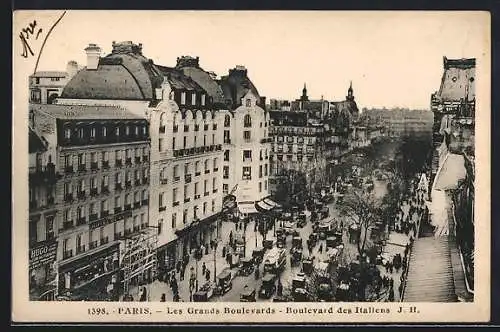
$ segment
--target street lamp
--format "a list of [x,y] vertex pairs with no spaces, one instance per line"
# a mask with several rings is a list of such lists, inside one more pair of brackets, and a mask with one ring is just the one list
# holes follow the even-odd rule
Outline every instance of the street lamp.
[[216,255],[219,239],[215,239],[217,240],[214,240],[214,273],[213,275],[214,279],[214,283],[216,283],[217,270],[216,265]]

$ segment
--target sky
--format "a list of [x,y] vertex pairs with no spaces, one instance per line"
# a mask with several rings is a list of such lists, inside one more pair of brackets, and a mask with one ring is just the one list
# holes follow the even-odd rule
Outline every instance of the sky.
[[[38,65],[38,70],[64,70],[69,59],[85,66],[86,60],[84,49],[89,43],[97,43],[103,50],[103,55],[110,53],[112,41],[130,41],[143,44],[143,54],[156,63],[167,66],[175,66],[176,58],[183,55],[199,56],[202,69],[216,72],[219,76],[226,75],[229,69],[242,64],[248,69],[248,74],[262,96],[287,100],[299,98],[305,82],[310,99],[344,100],[351,80],[358,107],[401,107],[429,109],[430,94],[438,89],[443,71],[443,56],[450,58],[481,58],[489,49],[489,15],[479,12],[253,12],[147,11],[68,11],[48,37]],[[45,33],[63,11],[32,14]]]

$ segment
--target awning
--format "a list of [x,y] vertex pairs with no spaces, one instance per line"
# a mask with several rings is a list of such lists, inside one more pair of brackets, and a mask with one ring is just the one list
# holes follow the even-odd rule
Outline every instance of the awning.
[[259,213],[257,210],[255,206],[255,203],[238,203],[238,208],[240,212],[240,213],[248,215],[251,214],[255,214]]
[[269,205],[273,207],[281,207],[281,205],[275,202],[269,198],[264,198],[263,201],[264,202]]
[[256,203],[256,209],[259,211],[266,212],[271,210],[272,208],[273,210],[273,206],[272,206],[268,204],[263,201],[260,201]]
[[209,224],[210,223],[220,217],[220,213],[215,213],[215,214],[200,220],[191,222],[189,225],[179,230],[180,229],[175,230],[175,234],[179,237],[180,237],[194,229],[203,225]]
[[443,190],[456,189],[459,181],[465,179],[466,174],[466,170],[464,164],[464,156],[456,154],[448,153],[443,163],[436,174],[436,178],[434,184],[434,190]]

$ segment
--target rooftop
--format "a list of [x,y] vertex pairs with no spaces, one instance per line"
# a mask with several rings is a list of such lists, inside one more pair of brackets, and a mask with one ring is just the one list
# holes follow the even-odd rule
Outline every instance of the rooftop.
[[39,71],[37,72],[36,72],[30,77],[47,78],[51,77],[50,78],[54,77],[64,78],[68,76],[68,75],[66,72],[62,71]]
[[31,110],[42,112],[48,114],[53,117],[59,119],[83,119],[92,120],[97,119],[101,120],[112,119],[145,119],[142,117],[134,114],[122,108],[114,106],[98,106],[76,105],[39,104],[33,104],[29,106]]
[[31,127],[29,127],[29,153],[43,152],[46,151],[46,147],[44,143],[41,138],[37,135]]
[[440,88],[436,96],[439,100],[446,101],[459,101],[466,98],[469,102],[475,99],[475,59],[459,59],[455,60],[444,58],[444,71],[441,82]]

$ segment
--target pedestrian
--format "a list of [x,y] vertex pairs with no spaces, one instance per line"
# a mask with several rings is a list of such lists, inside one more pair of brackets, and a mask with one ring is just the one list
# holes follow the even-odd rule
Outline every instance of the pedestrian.
[[143,302],[147,301],[147,292],[145,287],[142,287],[140,295],[140,302]]
[[202,267],[202,274],[205,274],[206,270],[207,270],[206,265],[206,264],[207,263],[203,262]]
[[161,296],[160,302],[166,302],[166,295],[164,292]]
[[176,264],[176,269],[177,273],[179,273],[181,269],[181,262],[179,259]]
[[322,251],[322,243],[320,243],[318,250],[318,251],[321,255]]
[[210,279],[211,271],[208,269],[207,269],[205,274],[206,278],[206,280],[207,282],[211,280]]
[[226,257],[226,254],[227,250],[226,246],[223,246],[222,251],[222,257]]
[[174,292],[173,299],[174,302],[179,302],[180,300],[180,298],[178,292]]
[[389,296],[388,298],[389,302],[393,302],[394,300],[394,289],[391,287],[389,290]]

